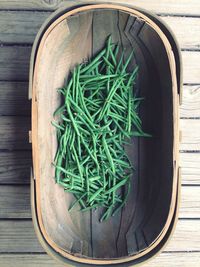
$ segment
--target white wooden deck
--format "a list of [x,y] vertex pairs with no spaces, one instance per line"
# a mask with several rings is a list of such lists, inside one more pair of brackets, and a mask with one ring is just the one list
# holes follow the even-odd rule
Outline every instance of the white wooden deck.
[[[31,163],[31,148],[28,142],[28,131],[30,127],[30,104],[27,99],[28,93],[28,75],[30,51],[36,33],[47,16],[65,1],[53,0],[0,0],[0,132],[0,267],[28,267],[61,266],[48,256],[37,241],[32,225],[29,200],[29,167]],[[164,19],[175,33],[180,44],[182,51],[184,73],[183,102],[180,112],[180,117],[182,133],[182,141],[180,149],[180,155],[182,170],[182,198],[178,224],[173,237],[163,253],[144,266],[145,267],[200,267],[200,0],[126,0],[126,3],[131,2],[140,7],[153,11]]]

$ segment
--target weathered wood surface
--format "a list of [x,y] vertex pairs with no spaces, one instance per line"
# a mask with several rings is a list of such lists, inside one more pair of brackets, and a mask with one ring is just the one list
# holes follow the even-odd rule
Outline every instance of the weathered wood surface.
[[184,120],[180,120],[180,128],[182,132],[182,140],[180,145],[180,149],[182,150],[193,151],[199,151],[200,149],[200,120],[198,119],[186,119]]
[[199,267],[200,257],[200,253],[198,252],[192,252],[182,253],[184,252],[167,253],[163,252],[160,256],[153,259],[148,263],[143,265],[143,267],[190,267]]
[[30,116],[30,101],[28,101],[28,83],[26,82],[4,82],[0,81],[0,116],[4,115],[9,116],[14,116],[19,115],[26,116]]
[[11,151],[7,152],[1,152],[0,155],[0,184],[29,184],[30,182],[30,167],[32,163],[31,160],[31,151]]
[[23,46],[17,46],[13,45],[15,46],[1,46],[0,49],[0,80],[7,81],[5,80],[12,81],[21,81],[28,80],[29,64],[31,49],[31,47]]
[[181,189],[181,202],[179,214],[179,218],[196,218],[200,219],[200,186],[183,186]]
[[0,43],[9,43],[22,44],[24,43],[28,44],[32,44],[38,31],[42,24],[45,20],[51,13],[52,12],[38,12],[18,11],[20,12],[12,11],[0,11]]
[[43,250],[36,237],[33,226],[32,222],[30,220],[24,221],[26,220],[20,221],[22,220],[1,220],[0,223],[0,240],[1,238],[0,247],[0,253],[6,252],[7,253],[19,252],[23,253],[24,252],[43,252]]
[[0,189],[0,218],[27,218],[31,218],[30,207],[30,187],[28,186],[8,186],[6,185],[2,186],[1,184]]
[[[16,267],[61,266],[45,254],[38,242],[32,226],[29,199],[29,175],[31,159],[30,145],[28,143],[28,131],[30,127],[30,118],[25,116],[30,116],[30,104],[27,99],[28,75],[29,61],[32,43],[39,28],[45,19],[52,12],[40,12],[44,10],[52,11],[66,2],[62,0],[10,0],[0,0],[0,44],[4,44],[0,49],[0,179],[0,193],[0,267]],[[180,209],[180,218],[174,235],[163,253],[144,266],[149,267],[153,266],[162,267],[200,267],[200,261],[200,174],[200,119],[200,16],[200,0],[194,0],[169,0],[156,1],[148,0],[134,0],[135,5],[151,10],[159,14],[165,14],[162,18],[171,28],[174,32],[182,49],[187,51],[182,51],[184,71],[184,81],[185,85],[183,89],[183,104],[180,109],[180,117],[185,118],[194,118],[181,120],[182,138],[181,150],[186,150],[190,153],[180,153],[180,164],[182,168],[182,199]],[[133,0],[127,0],[126,3],[133,3]],[[187,16],[171,16],[175,14]],[[199,153],[192,153],[193,149]],[[18,184],[28,184],[22,186]],[[29,253],[37,253],[32,255]]]
[[[29,185],[20,185],[16,186],[10,185],[0,185],[0,219],[21,218],[31,218],[30,204],[29,197],[30,199],[29,190]],[[181,190],[181,197],[182,195],[181,201],[179,217],[184,219],[191,218],[200,218],[200,187],[184,186]]]
[[30,129],[30,119],[29,117],[25,117],[5,116],[1,116],[0,119],[0,149],[6,150],[10,150],[17,149],[15,150],[29,149],[31,148],[28,137],[28,132]]
[[[156,0],[157,1],[151,0],[134,0],[134,5],[149,10],[153,11],[157,13],[172,14],[177,14],[198,15],[200,12],[199,13],[200,8],[200,4],[199,0],[189,0],[191,1],[183,0],[179,1],[175,0],[164,0],[160,1]],[[17,10],[15,9],[22,10],[54,10],[61,6],[62,6],[67,2],[71,2],[74,0],[19,0],[21,1],[15,0],[1,0],[0,3],[0,9]],[[114,2],[114,0],[99,0],[102,2]],[[131,0],[126,0],[126,4],[131,3],[132,5],[133,1]],[[83,0],[79,0],[79,2],[87,2]],[[95,0],[91,1],[95,3]],[[121,0],[121,2],[125,2],[123,1]]]
[[188,17],[177,17],[163,16],[165,17],[161,17],[171,29],[175,35],[178,41],[181,48],[184,49],[200,49],[200,18],[198,17],[192,17],[194,18]]
[[192,118],[190,117],[200,118],[200,85],[192,85],[188,86],[184,86],[183,89],[183,99],[182,104],[180,108],[180,116],[186,118]]
[[[34,40],[35,36],[43,22],[50,16],[51,12],[37,12],[21,11],[17,12],[13,11],[0,11],[0,43],[7,44],[5,43],[12,44],[10,43],[21,44],[32,44]],[[176,17],[172,16],[161,16],[161,19],[165,21],[175,34],[181,48],[184,49],[200,49],[200,17],[184,17],[180,16]],[[187,32],[187,34],[184,33]]]
[[[4,115],[11,116],[15,115],[29,116],[30,112],[31,104],[27,97],[28,95],[28,82],[20,82],[0,81],[0,115]],[[183,118],[200,118],[200,84],[198,85],[191,85],[187,86],[187,85],[183,86],[183,102],[180,108],[180,116]]]
[[[1,149],[30,149],[31,147],[29,143],[28,136],[28,132],[30,129],[30,117],[2,116],[0,118],[0,145]],[[200,150],[200,134],[199,136],[200,128],[200,120],[192,119],[182,119],[180,122],[180,126],[182,133],[182,141],[180,145],[180,149],[184,151],[184,150],[188,151],[195,150]]]
[[[30,151],[12,151],[8,152],[0,152],[0,184],[29,184],[30,179],[31,153]],[[182,181],[182,185],[200,185],[200,153],[180,153],[180,161]]]
[[187,185],[187,184],[191,184],[200,185],[200,153],[180,153],[180,164],[181,168],[182,184]]
[[[0,49],[0,80],[7,80],[24,81],[28,80],[29,58],[30,60],[31,47],[23,46],[2,46]],[[183,51],[182,54],[184,67],[183,70],[183,79],[184,83],[200,83],[200,52],[196,51]]]
[[[4,220],[0,220],[0,235],[1,239],[0,246],[0,253],[6,252],[7,253],[13,253],[40,252],[44,251],[38,241],[34,232],[33,226],[31,221],[11,220],[13,221]],[[165,250],[170,252],[177,251],[200,251],[200,241],[199,243],[200,235],[200,220],[179,220],[175,231],[173,236]]]
[[[5,255],[0,255],[0,257],[1,267],[56,267],[63,267],[63,265],[58,263],[47,255],[45,254],[23,254],[18,255],[14,254],[10,255],[4,254]],[[186,258],[186,254],[183,252],[179,252],[171,253],[163,252],[160,256],[153,259],[148,263],[143,265],[143,267],[190,267],[188,266],[195,267],[199,267],[200,252],[188,252]]]

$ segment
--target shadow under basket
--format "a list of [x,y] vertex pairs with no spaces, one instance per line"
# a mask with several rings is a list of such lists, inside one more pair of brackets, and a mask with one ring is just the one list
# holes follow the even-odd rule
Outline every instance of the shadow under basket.
[[[31,56],[29,93],[32,100],[32,131],[33,169],[31,181],[31,204],[34,224],[39,240],[47,252],[67,265],[82,266],[96,265],[101,266],[132,266],[139,263],[143,263],[161,250],[171,235],[177,218],[180,181],[179,177],[178,158],[179,130],[178,125],[181,84],[181,63],[179,50],[173,35],[160,19],[146,11],[130,6],[111,4],[99,4],[81,5],[71,3],[57,11],[44,23],[35,40]],[[68,209],[74,199],[71,194],[64,192],[63,188],[55,183],[53,161],[57,146],[56,130],[51,124],[53,113],[60,103],[60,96],[56,90],[63,86],[70,72],[74,66],[94,56],[104,47],[106,38],[111,35],[114,43],[118,43],[128,56],[133,49],[135,56],[129,67],[131,72],[136,63],[139,67],[139,73],[134,90],[144,99],[139,112],[142,119],[143,130],[151,134],[152,138],[134,138],[129,148],[129,153],[131,160],[136,168],[131,179],[131,191],[126,205],[117,215],[104,222],[99,223],[100,210],[81,213],[78,207],[68,213]]]

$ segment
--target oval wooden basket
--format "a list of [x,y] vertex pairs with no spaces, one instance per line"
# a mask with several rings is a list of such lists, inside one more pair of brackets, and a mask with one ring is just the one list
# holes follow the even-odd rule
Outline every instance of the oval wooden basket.
[[[33,159],[33,178],[31,182],[33,219],[38,237],[48,253],[68,264],[77,266],[92,265],[103,266],[107,265],[130,266],[147,260],[161,250],[171,234],[177,217],[178,201],[180,182],[178,171],[178,146],[179,140],[178,113],[181,85],[181,65],[179,52],[175,39],[168,29],[159,19],[145,11],[122,5],[111,4],[75,5],[70,4],[55,13],[45,22],[37,36],[32,51],[30,70],[30,94],[32,98],[32,137]],[[152,134],[152,138],[145,138],[135,139],[130,149],[131,156],[136,168],[132,178],[131,191],[127,204],[119,214],[105,222],[99,223],[99,211],[82,213],[78,209],[69,213],[68,208],[74,197],[66,192],[54,181],[54,168],[51,164],[55,154],[57,145],[55,128],[51,124],[53,111],[58,107],[60,100],[57,89],[63,85],[71,69],[78,63],[94,55],[104,46],[106,38],[111,34],[114,41],[119,43],[129,54],[134,48],[135,54],[135,60],[132,64],[139,64],[139,73],[136,87],[139,95],[146,98],[140,110],[144,130]]]

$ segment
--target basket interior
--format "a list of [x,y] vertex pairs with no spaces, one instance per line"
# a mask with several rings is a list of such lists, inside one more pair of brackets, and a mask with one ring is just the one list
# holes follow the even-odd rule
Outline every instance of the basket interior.
[[[142,19],[132,16],[125,12],[108,9],[97,9],[73,15],[59,23],[49,34],[44,43],[36,69],[37,74],[36,93],[38,108],[38,152],[40,177],[39,184],[41,199],[41,211],[42,219],[45,229],[51,240],[55,242],[57,246],[68,252],[82,257],[86,257],[106,259],[117,258],[136,254],[150,246],[162,231],[167,219],[171,201],[173,174],[173,116],[172,93],[172,80],[166,50],[158,34]],[[90,212],[81,213],[78,207],[69,213],[68,208],[74,199],[72,195],[65,192],[59,185],[55,184],[54,175],[54,169],[52,165],[57,145],[55,128],[51,124],[53,117],[53,112],[58,106],[60,102],[60,97],[56,89],[63,86],[70,70],[78,63],[97,53],[104,46],[106,38],[111,34],[114,42],[118,42],[128,55],[134,48],[135,58],[129,67],[131,72],[135,65],[139,64],[139,74],[135,89],[139,96],[146,98],[140,107],[140,115],[142,119],[144,131],[152,134],[152,138],[133,138],[132,143],[128,150],[136,170],[133,175],[132,180],[131,192],[129,196],[127,205],[114,217],[105,222],[99,223],[101,210]]]

